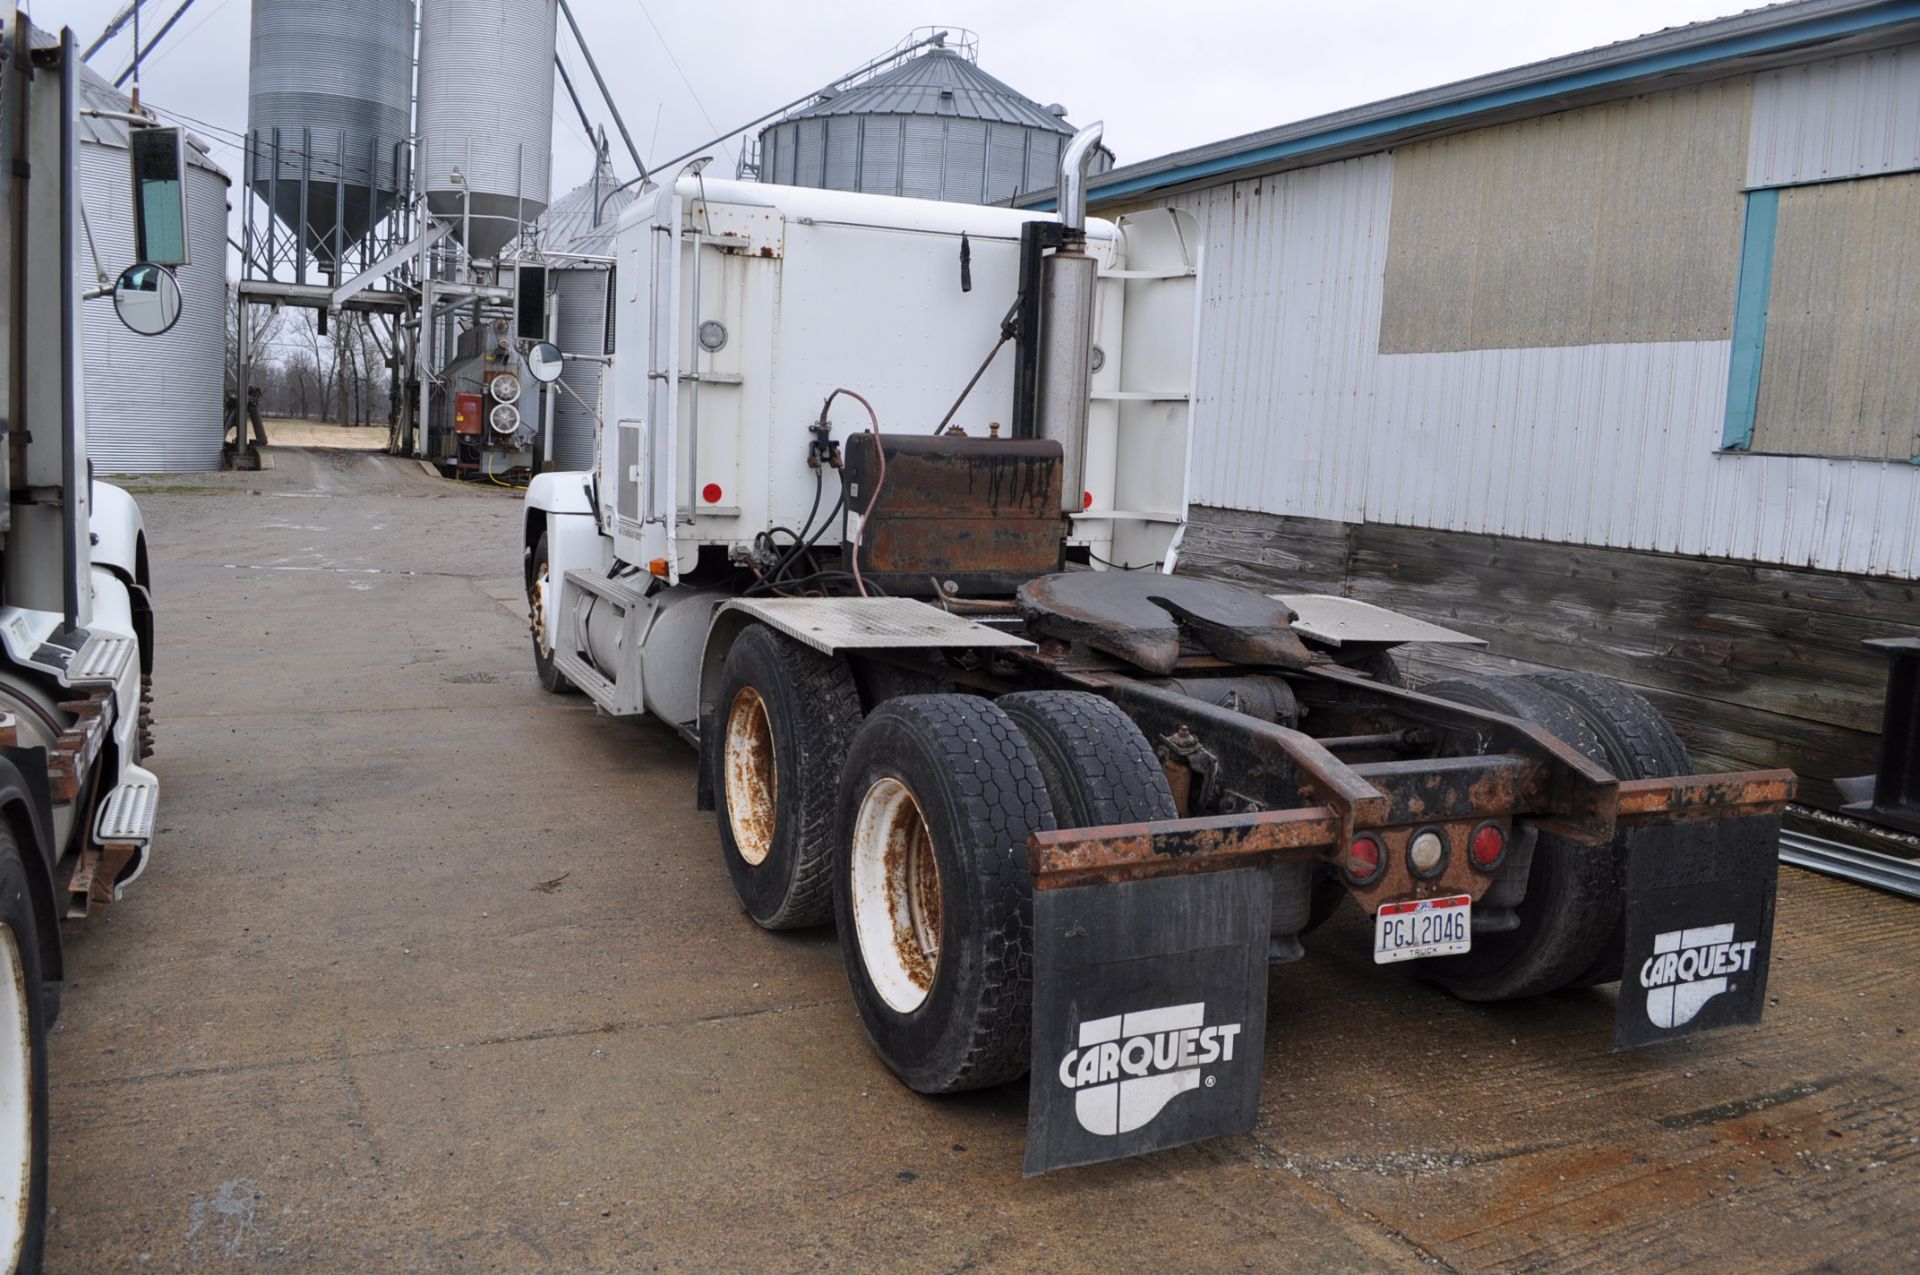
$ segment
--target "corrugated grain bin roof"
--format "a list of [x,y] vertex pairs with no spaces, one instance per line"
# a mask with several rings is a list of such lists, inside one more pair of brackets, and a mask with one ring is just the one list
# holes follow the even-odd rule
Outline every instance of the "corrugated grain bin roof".
[[952,51],[935,50],[909,60],[890,71],[794,113],[789,119],[866,114],[908,114],[941,116],[1022,125],[1071,135],[1073,127],[1060,115],[1031,100]]
[[[126,149],[129,145],[130,125],[122,121],[84,114],[89,110],[125,113],[132,113],[132,98],[113,88],[108,80],[90,66],[82,63],[76,90],[81,113],[77,121],[77,136],[80,141]],[[228,180],[228,174],[211,160],[207,143],[189,132],[186,136],[188,162]]]
[[[556,199],[537,224],[539,243],[542,250],[607,256],[611,253],[614,230],[620,214],[636,194],[634,186],[611,194],[619,183],[604,155],[600,161],[597,179],[589,179]],[[601,203],[599,225],[594,224],[595,203]]]

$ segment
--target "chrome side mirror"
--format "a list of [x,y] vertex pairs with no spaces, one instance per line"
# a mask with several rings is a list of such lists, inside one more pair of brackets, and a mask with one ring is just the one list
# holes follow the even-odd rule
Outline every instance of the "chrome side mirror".
[[179,319],[182,309],[182,297],[174,274],[165,266],[149,262],[139,262],[123,270],[114,284],[112,295],[116,313],[128,329],[143,336],[158,336],[170,330]]
[[536,344],[528,351],[525,361],[528,372],[540,384],[550,384],[558,380],[563,370],[563,353],[554,343],[542,341]]

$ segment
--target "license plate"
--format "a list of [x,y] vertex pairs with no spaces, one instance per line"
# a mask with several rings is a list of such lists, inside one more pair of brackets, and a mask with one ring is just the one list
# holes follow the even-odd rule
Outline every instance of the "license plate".
[[1376,913],[1374,958],[1377,964],[1463,953],[1470,950],[1470,920],[1472,895],[1460,895],[1387,904]]

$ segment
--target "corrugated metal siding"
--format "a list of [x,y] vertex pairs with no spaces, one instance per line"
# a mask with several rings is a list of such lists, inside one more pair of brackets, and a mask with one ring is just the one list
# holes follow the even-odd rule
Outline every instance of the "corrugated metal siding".
[[1026,177],[1026,188],[1030,190],[1051,188],[1057,182],[1062,139],[1059,135],[1035,131],[1029,134]]
[[1759,451],[1904,460],[1920,456],[1920,268],[1920,174],[1907,173],[1797,187],[1781,191],[1752,448]]
[[777,184],[794,184],[796,143],[794,135],[795,125],[789,124],[773,130],[776,140],[774,180]]
[[862,121],[861,165],[859,190],[869,193],[896,195],[900,193],[900,164],[901,130],[899,117],[885,117],[869,116]]
[[1781,185],[1920,168],[1920,44],[1854,55],[1762,73],[1755,77],[1753,127],[1747,173],[1749,186]]
[[940,199],[943,183],[944,137],[946,123],[943,119],[911,116],[903,119],[904,141],[901,192],[906,197]]
[[[191,264],[176,270],[184,305],[176,327],[158,337],[142,337],[123,327],[108,299],[81,305],[88,453],[101,474],[207,471],[219,469],[223,427],[226,339],[226,178],[197,164],[188,166],[187,192]],[[77,148],[81,187],[88,222],[101,263],[110,274],[135,260],[126,150],[121,147],[83,143]],[[76,257],[76,283],[93,288],[93,255],[82,246]]]
[[817,187],[823,184],[825,165],[825,122],[820,120],[801,120],[794,125],[795,153],[794,184]]
[[995,124],[990,129],[987,154],[986,199],[987,203],[998,203],[1008,200],[1022,190],[1022,178],[1025,170],[1026,130],[1011,125]]
[[826,120],[826,138],[823,185],[828,189],[851,190],[857,189],[857,163],[860,128],[860,119],[848,117],[837,117]]
[[[314,177],[331,180],[338,165],[339,145],[344,133],[347,182],[391,192],[397,188],[393,147],[410,136],[413,87],[414,12],[412,0],[254,0],[250,41],[248,129],[255,137],[270,138],[277,128],[281,137],[281,182],[297,179],[303,169],[299,154],[304,130],[311,135]],[[254,183],[264,191],[273,164],[269,153],[255,159]],[[369,171],[369,146],[373,150],[373,169]]]
[[1407,525],[1800,565],[1920,578],[1920,466],[1717,454],[1724,413],[1730,345],[1724,341],[1645,343],[1397,355],[1377,354],[1391,210],[1392,156],[1379,155],[1184,194],[1162,202],[1191,210],[1203,226],[1207,256],[1196,411],[1193,502],[1298,516]]
[[[557,3],[553,0],[424,0],[420,12],[418,125],[425,150],[426,173],[422,188],[434,193],[457,193],[450,170],[460,167],[469,190],[524,202],[530,219],[546,208],[549,192]],[[308,6],[329,13],[332,3]]]
[[984,200],[987,125],[978,121],[954,120],[948,122],[944,178],[942,198],[952,201],[980,202]]
[[[602,364],[584,359],[564,363],[554,410],[553,462],[557,470],[573,472],[591,470],[599,424],[587,405],[598,407]],[[603,350],[607,273],[597,269],[569,269],[556,272],[555,292],[557,345],[568,353],[597,354]]]

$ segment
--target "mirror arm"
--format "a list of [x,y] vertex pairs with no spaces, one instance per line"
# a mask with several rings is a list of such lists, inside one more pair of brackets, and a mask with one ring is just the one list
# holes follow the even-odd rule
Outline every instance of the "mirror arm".
[[81,116],[118,121],[145,128],[165,127],[149,115],[104,110],[93,108],[84,108],[77,113]]

